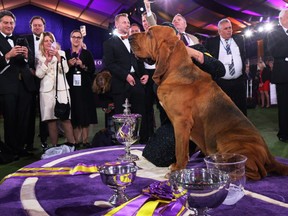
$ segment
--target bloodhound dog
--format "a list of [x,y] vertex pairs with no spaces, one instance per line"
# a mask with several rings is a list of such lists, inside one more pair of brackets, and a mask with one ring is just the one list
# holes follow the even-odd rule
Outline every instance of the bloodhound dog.
[[188,161],[189,143],[189,139],[195,142],[205,155],[217,153],[236,153],[244,155],[248,158],[246,164],[246,175],[248,179],[258,180],[264,177],[269,173],[274,173],[280,175],[288,175],[288,166],[287,166],[276,161],[270,152],[264,140],[253,124],[242,113],[234,104],[231,100],[211,78],[211,76],[198,68],[191,60],[186,50],[184,43],[177,38],[173,29],[165,26],[153,26],[145,33],[138,33],[130,36],[129,40],[133,51],[136,56],[143,59],[150,58],[156,62],[156,69],[154,73],[153,79],[158,86],[157,94],[161,103],[174,127],[175,139],[175,146],[176,162],[170,166],[171,171],[181,169],[186,167]]

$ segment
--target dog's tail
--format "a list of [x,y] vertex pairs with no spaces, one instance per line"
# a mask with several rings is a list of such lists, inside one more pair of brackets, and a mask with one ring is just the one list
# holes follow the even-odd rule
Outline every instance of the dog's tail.
[[267,170],[268,173],[274,173],[278,175],[284,176],[288,176],[288,165],[277,161],[274,157],[271,162],[272,162],[272,163],[268,165]]

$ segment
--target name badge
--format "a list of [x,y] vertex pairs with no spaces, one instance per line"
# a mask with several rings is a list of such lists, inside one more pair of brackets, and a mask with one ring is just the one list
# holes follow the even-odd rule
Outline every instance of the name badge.
[[81,86],[81,74],[74,74],[73,77],[73,86]]
[[228,65],[232,64],[232,55],[231,54],[227,55],[227,53],[224,58],[224,60],[223,64]]

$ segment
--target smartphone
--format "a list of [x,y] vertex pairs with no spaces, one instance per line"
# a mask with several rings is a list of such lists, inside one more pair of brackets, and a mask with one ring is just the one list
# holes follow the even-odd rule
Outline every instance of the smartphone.
[[55,50],[57,46],[56,42],[53,42],[51,45],[51,50]]
[[83,37],[87,36],[86,35],[86,26],[85,25],[81,25],[80,27],[80,31]]
[[75,52],[74,51],[71,55],[72,58],[78,58],[78,54]]
[[26,39],[27,38],[17,38],[16,41],[16,45],[28,47],[28,43]]

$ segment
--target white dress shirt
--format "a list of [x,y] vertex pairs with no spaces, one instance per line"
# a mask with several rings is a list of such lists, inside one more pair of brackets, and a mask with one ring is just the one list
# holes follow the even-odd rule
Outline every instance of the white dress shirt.
[[228,44],[230,44],[230,47],[232,55],[235,70],[235,74],[232,76],[230,75],[229,70],[229,64],[231,64],[231,62],[228,55],[227,54],[226,47],[226,43],[224,38],[220,37],[220,42],[219,47],[220,45],[219,52],[219,60],[224,64],[226,73],[224,74],[226,75],[221,78],[224,79],[228,80],[232,79],[236,79],[242,75],[242,61],[240,53],[240,49],[232,37],[228,40]]
[[[131,53],[131,49],[130,44],[128,40],[128,38],[123,40],[122,40],[121,36],[125,36],[126,35],[122,35],[116,30],[114,34],[117,35],[124,44],[126,47],[129,53]],[[135,71],[134,67],[131,65],[130,73],[134,73]]]

